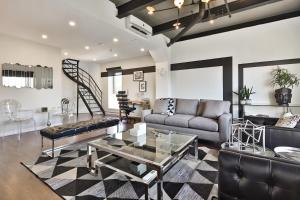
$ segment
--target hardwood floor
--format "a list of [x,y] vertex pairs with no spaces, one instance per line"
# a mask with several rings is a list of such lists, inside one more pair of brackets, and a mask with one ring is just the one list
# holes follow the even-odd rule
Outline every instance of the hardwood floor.
[[[8,136],[4,138],[0,138],[0,200],[58,200],[62,199],[57,195],[30,172],[25,167],[20,164],[20,162],[25,161],[32,160],[40,154],[41,150],[41,138],[38,131],[21,134],[21,140],[19,141],[17,135]],[[56,142],[56,146],[79,142],[80,141],[98,137],[105,134],[106,130],[102,129],[89,133],[63,139]],[[50,148],[51,144],[49,140],[45,139],[44,142],[45,146],[44,149]],[[79,120],[82,120],[90,118],[88,115],[80,115]],[[114,131],[117,127],[112,127],[107,131]],[[126,129],[127,128],[124,124],[122,128]]]

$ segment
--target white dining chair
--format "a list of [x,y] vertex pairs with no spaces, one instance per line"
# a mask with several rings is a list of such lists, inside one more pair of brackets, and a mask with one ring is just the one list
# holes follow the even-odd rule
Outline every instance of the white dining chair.
[[9,122],[16,123],[17,123],[18,127],[18,130],[19,140],[21,139],[22,127],[23,123],[26,122],[30,121],[33,123],[34,129],[35,131],[36,129],[36,122],[33,115],[34,115],[34,112],[31,110],[23,110],[21,109],[22,105],[17,101],[13,99],[8,99],[0,101],[0,109],[3,116],[4,114],[4,120],[5,118],[6,122],[4,122],[4,126],[2,129],[2,137],[6,136],[6,128],[8,124],[9,126]]

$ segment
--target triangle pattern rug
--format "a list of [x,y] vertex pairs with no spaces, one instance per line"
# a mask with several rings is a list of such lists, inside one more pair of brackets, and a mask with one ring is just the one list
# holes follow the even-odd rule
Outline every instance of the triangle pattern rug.
[[[121,200],[130,199],[145,199],[145,188],[143,184],[132,180],[128,177],[105,167],[101,167],[97,175],[91,175],[86,167],[87,153],[86,145],[71,146],[64,150],[60,151],[58,156],[55,159],[43,154],[33,161],[21,163],[57,194],[64,199],[69,200],[100,200],[105,199],[110,200],[117,199]],[[174,199],[183,200],[191,199],[196,200],[209,200],[217,196],[218,184],[218,163],[217,161],[218,151],[204,147],[199,147],[198,152],[198,161],[191,155],[187,155],[174,165],[163,177],[163,199],[166,200]],[[149,199],[157,199],[157,185],[154,183],[149,186]],[[93,150],[93,160],[102,157],[107,153]]]

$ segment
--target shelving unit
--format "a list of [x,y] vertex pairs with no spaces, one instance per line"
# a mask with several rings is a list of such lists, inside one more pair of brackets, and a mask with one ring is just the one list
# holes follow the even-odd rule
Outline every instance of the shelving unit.
[[231,104],[234,106],[238,106],[239,108],[239,117],[245,117],[245,107],[271,107],[284,108],[284,111],[287,112],[289,111],[289,108],[300,108],[300,104],[281,105],[271,104],[257,104],[253,103],[255,104]]

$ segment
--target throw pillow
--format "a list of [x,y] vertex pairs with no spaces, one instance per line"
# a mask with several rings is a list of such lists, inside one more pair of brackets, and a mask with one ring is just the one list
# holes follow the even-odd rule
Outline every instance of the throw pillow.
[[300,116],[298,115],[292,115],[294,116],[290,116],[284,117],[284,116],[279,119],[275,125],[275,126],[279,127],[294,128],[295,128],[297,124],[300,119]]
[[168,110],[169,100],[167,99],[157,99],[154,104],[153,111],[154,114],[166,114],[166,115],[168,114]]
[[168,102],[167,114],[170,115],[170,116],[175,114],[176,103],[176,99],[174,98],[163,98],[160,100],[167,100]]
[[209,100],[205,102],[205,106],[203,111],[202,116],[208,118],[217,118],[223,114],[224,112],[225,106],[225,102],[221,101],[211,100]]

